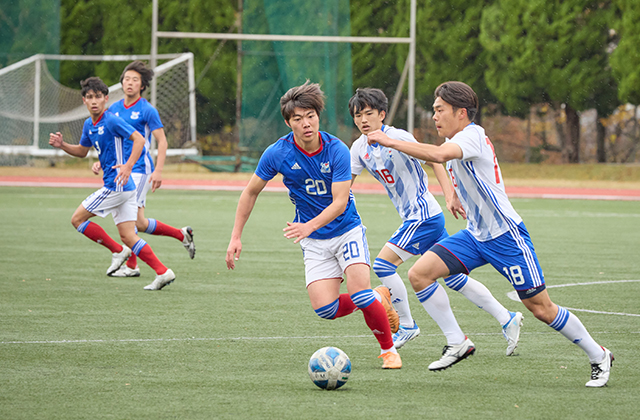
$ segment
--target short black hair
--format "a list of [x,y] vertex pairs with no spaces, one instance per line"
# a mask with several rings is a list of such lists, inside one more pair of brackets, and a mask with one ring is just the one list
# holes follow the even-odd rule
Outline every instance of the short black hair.
[[81,88],[81,93],[84,98],[89,91],[93,91],[96,93],[101,92],[105,96],[107,96],[109,92],[108,86],[98,77],[90,77],[80,82]]
[[381,89],[373,88],[358,88],[353,96],[349,101],[348,105],[351,116],[354,117],[354,114],[368,107],[376,110],[380,112],[384,111],[386,115],[388,108],[388,99]]
[[137,72],[141,77],[141,93],[144,92],[147,87],[149,87],[154,75],[154,71],[146,66],[144,62],[137,60],[126,66],[121,75],[120,79],[120,83],[122,83],[124,79],[126,72],[131,70]]
[[284,120],[288,122],[293,115],[295,108],[310,109],[314,109],[319,117],[321,112],[324,108],[324,94],[318,83],[311,83],[308,79],[304,84],[290,89],[280,99],[281,110]]
[[467,110],[467,115],[470,121],[474,120],[479,108],[479,103],[477,95],[470,86],[462,82],[456,81],[450,81],[441,84],[437,87],[434,93],[434,98],[440,97],[446,102],[452,106],[454,111],[463,108]]

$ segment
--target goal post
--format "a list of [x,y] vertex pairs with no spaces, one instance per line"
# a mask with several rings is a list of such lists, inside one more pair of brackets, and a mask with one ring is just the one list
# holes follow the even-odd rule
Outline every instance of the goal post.
[[[78,61],[121,61],[124,65],[134,60],[148,60],[150,55],[112,55],[96,56],[38,54],[0,69],[0,154],[39,156],[50,156],[65,155],[62,151],[48,146],[48,133],[60,131],[69,143],[79,143],[84,122],[90,115],[83,103],[80,90],[61,85],[48,71],[46,62],[67,60]],[[154,69],[157,93],[155,106],[159,112],[169,145],[166,155],[197,155],[196,140],[196,115],[194,58],[192,53],[158,55],[159,60],[168,60]],[[109,87],[109,105],[124,97],[121,84],[117,83]]]

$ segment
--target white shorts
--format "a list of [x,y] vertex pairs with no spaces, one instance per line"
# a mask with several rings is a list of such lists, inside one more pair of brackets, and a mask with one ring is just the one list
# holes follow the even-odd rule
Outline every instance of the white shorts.
[[125,222],[137,220],[138,209],[135,200],[135,191],[118,192],[109,190],[103,187],[93,193],[82,202],[82,206],[91,213],[103,218],[111,214],[116,225]]
[[136,203],[138,208],[145,207],[147,194],[150,189],[151,185],[151,176],[146,174],[138,173],[131,173],[130,177],[136,185]]
[[300,241],[304,259],[305,266],[306,286],[317,280],[335,278],[342,278],[345,270],[349,265],[361,263],[370,266],[370,255],[367,241],[365,233],[367,228],[363,225],[360,225],[345,233],[337,237],[323,240],[317,239],[305,238]]

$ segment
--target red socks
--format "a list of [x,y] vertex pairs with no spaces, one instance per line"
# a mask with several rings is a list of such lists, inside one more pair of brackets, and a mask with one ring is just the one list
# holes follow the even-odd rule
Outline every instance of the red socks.
[[133,250],[136,255],[144,262],[148,265],[159,275],[163,274],[167,271],[167,267],[162,264],[155,254],[151,248],[144,240],[140,239],[134,246]]
[[95,242],[108,248],[112,253],[120,253],[123,249],[122,245],[112,239],[104,230],[101,226],[97,224],[90,221],[86,221],[79,226],[77,230],[84,235]]
[[165,236],[169,236],[174,238],[182,242],[184,235],[181,230],[163,223],[154,219],[148,219],[149,224],[144,233],[155,235]]
[[133,252],[128,259],[126,263],[127,267],[134,269],[137,267],[137,258],[135,254]]
[[393,339],[386,311],[381,302],[374,300],[375,301],[365,308],[361,308],[363,315],[368,326],[374,334],[380,345],[383,350],[389,349],[394,346]]
[[334,318],[334,319],[342,317],[350,314],[354,312],[358,309],[351,299],[349,293],[344,293],[339,295],[339,304],[338,309]]

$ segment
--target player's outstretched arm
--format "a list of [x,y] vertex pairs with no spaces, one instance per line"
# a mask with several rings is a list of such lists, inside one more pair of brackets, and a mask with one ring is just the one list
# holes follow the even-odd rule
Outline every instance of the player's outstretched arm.
[[165,133],[163,128],[159,128],[151,132],[156,140],[157,144],[157,158],[156,162],[155,169],[151,176],[151,182],[152,180],[151,189],[154,193],[156,189],[161,187],[162,181],[162,174],[165,161],[168,144]]
[[72,145],[65,142],[61,133],[57,132],[55,133],[50,133],[49,144],[53,147],[61,149],[69,155],[82,158],[87,156],[90,147],[86,147],[81,145]]
[[383,146],[392,148],[409,155],[425,161],[439,163],[443,163],[453,159],[460,159],[463,157],[462,150],[456,143],[445,143],[439,146],[430,144],[407,142],[390,138],[380,130],[371,133],[367,136],[369,144],[378,143]]
[[331,188],[333,199],[332,203],[328,206],[317,216],[305,223],[293,223],[287,222],[287,227],[283,229],[284,235],[287,239],[295,238],[294,243],[297,243],[304,238],[309,236],[313,232],[328,224],[344,212],[348,203],[350,191],[351,181],[333,182]]
[[233,230],[225,259],[227,266],[230,270],[235,268],[235,262],[239,259],[242,248],[241,237],[243,229],[252,211],[258,196],[268,182],[263,180],[254,173],[247,186],[243,191],[238,202]]

